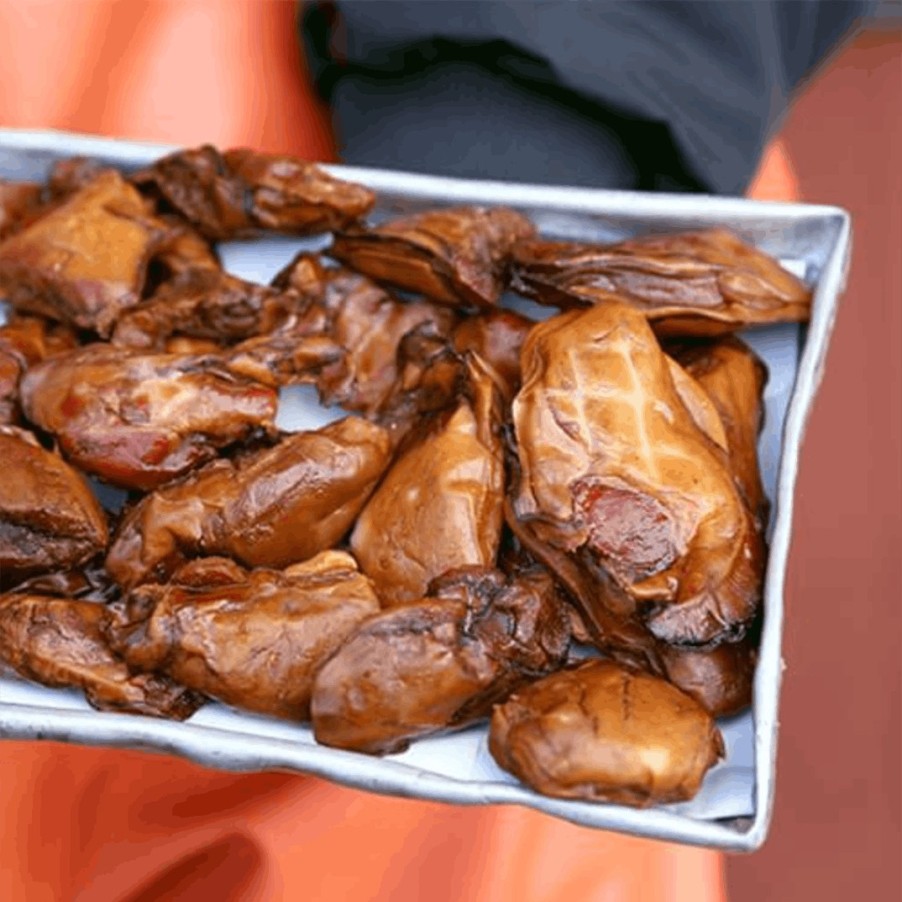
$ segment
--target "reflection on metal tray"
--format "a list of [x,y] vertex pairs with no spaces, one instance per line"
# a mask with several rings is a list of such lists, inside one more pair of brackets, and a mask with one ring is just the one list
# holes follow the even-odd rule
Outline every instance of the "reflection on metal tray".
[[[77,692],[44,689],[0,674],[0,737],[43,739],[166,751],[215,767],[241,771],[276,769],[300,771],[375,792],[464,804],[518,803],[586,826],[733,850],[757,849],[767,834],[774,792],[784,580],[790,538],[794,486],[804,425],[816,390],[846,270],[850,237],[849,215],[837,208],[796,204],[773,204],[726,198],[655,195],[458,180],[367,169],[331,167],[335,173],[366,184],[380,192],[375,217],[447,203],[508,204],[532,216],[543,234],[562,238],[609,239],[637,233],[725,225],[777,257],[815,286],[813,317],[809,326],[783,325],[745,331],[742,335],[767,362],[770,376],[765,396],[766,424],[759,445],[764,483],[771,501],[770,552],[765,591],[765,616],[752,712],[720,723],[729,750],[726,759],[710,771],[698,796],[690,802],[641,810],[615,805],[550,799],[528,790],[498,768],[488,754],[484,726],[415,742],[407,752],[382,759],[316,746],[309,728],[209,705],[184,724],[91,710]],[[0,130],[0,178],[39,179],[60,156],[87,155],[127,169],[143,165],[172,148],[59,133]],[[275,237],[221,247],[225,268],[247,278],[266,282],[298,249],[321,247],[323,242]],[[314,393],[301,386],[283,392],[278,424],[287,429],[315,428],[338,414],[318,407]]]

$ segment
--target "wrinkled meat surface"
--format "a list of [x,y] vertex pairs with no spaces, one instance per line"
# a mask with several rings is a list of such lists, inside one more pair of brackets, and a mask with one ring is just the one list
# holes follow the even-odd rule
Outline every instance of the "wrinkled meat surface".
[[453,207],[414,214],[386,222],[369,229],[360,227],[346,230],[336,235],[328,253],[370,277],[426,296],[440,303],[467,308],[484,308],[496,305],[505,287],[508,258],[514,242],[535,235],[535,228],[527,218],[513,210],[505,208]]
[[584,575],[590,575],[598,589],[584,614],[600,623],[606,607],[620,617],[639,615],[655,637],[670,642],[701,645],[737,638],[758,609],[763,546],[752,517],[732,477],[725,452],[700,430],[674,387],[671,367],[642,315],[625,305],[606,304],[557,316],[533,329],[523,351],[523,387],[512,405],[521,474],[513,502],[514,514],[538,540],[568,555]]
[[306,560],[321,551],[334,547],[349,529],[389,463],[392,448],[387,430],[356,417],[349,417],[319,430],[289,435],[273,447],[249,453],[236,460],[220,459],[181,480],[146,496],[126,514],[107,557],[107,570],[126,589],[147,581],[164,582],[186,559],[204,555],[230,556],[246,565],[280,568]]
[[33,594],[7,594],[0,597],[0,663],[6,664],[26,679],[52,687],[76,687],[83,690],[88,702],[97,709],[183,720],[195,712],[203,702],[202,698],[174,683],[166,676],[154,674],[132,674],[125,663],[111,651],[102,633],[102,626],[106,616],[106,606],[90,601],[76,600]]
[[724,755],[724,744],[712,718],[697,702],[662,679],[606,661],[595,660],[554,674],[517,691],[507,702],[495,708],[490,726],[489,749],[496,762],[535,790],[553,797],[615,802],[640,807],[656,803],[676,802],[694,797],[706,772]]
[[208,144],[194,149],[179,151],[163,158],[132,178],[140,188],[155,193],[209,239],[218,240],[251,236],[263,229],[307,235],[347,226],[364,216],[373,206],[376,197],[368,188],[332,177],[318,166],[292,157],[258,153],[245,149],[235,149],[221,152]]
[[113,605],[108,632],[114,647],[136,671],[163,671],[185,686],[239,708],[294,720],[307,720],[314,676],[319,668],[365,618],[379,611],[379,603],[368,580],[359,573],[351,555],[327,550],[308,561],[280,571],[259,569],[247,571],[230,561],[218,558],[200,559],[182,567],[167,585],[145,585],[133,591],[125,601]]
[[561,307],[584,306],[616,299],[644,312],[660,335],[717,335],[753,324],[806,321],[810,316],[811,290],[770,256],[743,241],[725,229],[710,229],[705,231],[646,236],[610,245],[538,240],[521,242],[513,249],[512,284],[517,291],[537,301]]
[[315,682],[311,709],[316,740],[331,746],[379,754],[402,751],[411,739],[451,727],[460,727],[488,714],[493,703],[504,699],[512,690],[561,666],[569,646],[569,621],[550,576],[542,571],[525,572],[509,582],[496,570],[470,567],[449,573],[431,588],[431,597],[380,614],[366,621],[321,669]]

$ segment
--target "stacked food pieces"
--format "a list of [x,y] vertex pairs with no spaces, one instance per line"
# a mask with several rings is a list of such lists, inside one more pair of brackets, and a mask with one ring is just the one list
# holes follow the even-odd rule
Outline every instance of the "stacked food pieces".
[[[0,293],[12,310],[0,338],[0,664],[44,685],[78,687],[96,708],[184,720],[207,700],[311,725],[318,743],[370,754],[396,753],[418,738],[490,719],[489,750],[499,765],[542,794],[641,805],[690,799],[724,750],[715,720],[749,706],[761,615],[767,512],[756,453],[766,371],[735,332],[748,325],[804,320],[810,305],[810,290],[766,255],[725,230],[639,237],[606,246],[551,240],[513,208],[445,207],[367,224],[376,195],[293,158],[206,147],[175,153],[132,175],[82,159],[58,162],[46,184],[0,182]],[[334,235],[322,254],[301,252],[266,286],[224,272],[214,242],[269,234]],[[280,388],[308,383],[342,417],[319,429],[287,433],[276,427]],[[501,305],[511,291],[561,311],[538,323]],[[123,508],[104,509],[104,483],[127,495]]]

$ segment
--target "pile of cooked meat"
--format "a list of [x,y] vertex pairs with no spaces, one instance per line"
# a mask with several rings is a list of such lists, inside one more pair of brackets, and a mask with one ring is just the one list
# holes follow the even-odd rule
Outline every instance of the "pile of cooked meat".
[[[749,705],[761,611],[767,512],[756,456],[766,369],[734,333],[746,325],[806,319],[810,290],[769,257],[725,230],[639,237],[609,245],[546,240],[525,215],[507,208],[447,207],[368,225],[375,194],[296,159],[206,146],[173,154],[131,175],[83,158],[59,161],[44,184],[0,181],[0,293],[11,309],[0,339],[0,663],[39,684],[80,688],[95,708],[184,720],[208,699],[292,721],[311,721],[317,742],[376,755],[403,750],[415,738],[490,718],[489,749],[499,765],[542,794],[643,805],[690,798],[724,750],[714,719]],[[270,233],[334,236],[322,254],[298,254],[267,286],[224,272],[215,242]],[[323,404],[342,408],[346,415],[323,428],[286,434],[275,425],[281,387],[314,385]],[[538,323],[499,305],[510,291],[560,311]],[[102,483],[125,491],[122,509],[104,509]]]

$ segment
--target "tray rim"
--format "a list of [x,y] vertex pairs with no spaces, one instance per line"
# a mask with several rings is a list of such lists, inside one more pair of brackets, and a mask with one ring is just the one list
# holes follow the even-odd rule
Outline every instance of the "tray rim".
[[[202,725],[161,721],[150,718],[0,702],[0,738],[43,739],[168,752],[216,768],[239,771],[282,770],[306,773],[367,791],[460,804],[519,804],[588,827],[735,851],[754,851],[766,840],[774,805],[780,688],[784,663],[781,655],[786,567],[791,544],[795,486],[805,428],[823,373],[827,349],[847,277],[851,246],[851,216],[838,206],[688,194],[658,194],[453,178],[400,171],[328,164],[322,167],[340,177],[361,181],[372,188],[421,199],[441,197],[442,201],[501,203],[604,216],[622,215],[652,221],[687,215],[739,224],[766,221],[779,225],[810,219],[833,227],[833,236],[815,287],[813,307],[785,419],[775,495],[773,528],[765,585],[765,613],[760,656],[754,682],[755,814],[739,827],[723,822],[697,820],[659,808],[636,809],[617,805],[599,805],[539,797],[519,785],[473,783],[419,770],[410,765],[317,746],[297,746],[284,739],[258,737],[269,746],[267,759],[249,751],[250,734]],[[119,158],[127,154],[148,159],[177,150],[179,145],[78,134],[64,131],[0,128],[0,149]],[[348,765],[348,774],[336,775],[326,766],[337,757]]]

